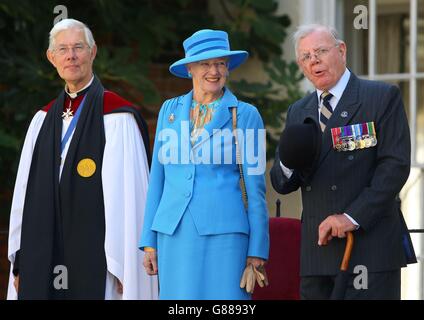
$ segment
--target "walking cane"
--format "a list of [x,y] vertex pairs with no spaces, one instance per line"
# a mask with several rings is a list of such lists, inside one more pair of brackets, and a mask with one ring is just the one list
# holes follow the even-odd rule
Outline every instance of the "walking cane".
[[350,259],[353,246],[354,238],[352,232],[347,232],[347,237],[345,249],[343,259],[340,268],[339,272],[336,277],[334,287],[331,295],[329,300],[344,300],[347,287],[349,278],[349,274],[348,269]]

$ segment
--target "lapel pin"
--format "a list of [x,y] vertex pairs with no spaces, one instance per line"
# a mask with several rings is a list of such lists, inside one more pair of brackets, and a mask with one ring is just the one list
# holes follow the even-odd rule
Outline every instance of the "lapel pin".
[[171,113],[168,119],[169,122],[172,123],[174,122],[175,118],[175,117],[174,113]]
[[341,117],[346,118],[348,116],[348,112],[347,111],[343,111],[341,114]]

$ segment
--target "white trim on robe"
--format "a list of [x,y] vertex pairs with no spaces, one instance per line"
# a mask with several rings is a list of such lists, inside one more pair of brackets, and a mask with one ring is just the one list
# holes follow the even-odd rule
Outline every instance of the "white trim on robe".
[[[102,178],[106,223],[105,248],[107,268],[105,299],[158,299],[158,282],[156,276],[149,276],[145,273],[142,263],[144,253],[137,248],[139,235],[142,229],[149,174],[148,164],[145,152],[143,140],[133,115],[129,113],[117,113],[104,116],[105,132],[106,141],[102,169]],[[7,299],[16,299],[17,295],[13,285],[13,277],[12,272],[15,255],[20,247],[22,215],[26,190],[33,150],[41,127],[47,112],[39,111],[34,117],[30,125],[25,140],[18,169],[12,204],[10,222],[8,256],[11,266]],[[118,294],[116,289],[117,283],[116,278],[122,282],[124,291],[122,295]],[[63,136],[68,124],[64,121]],[[66,154],[69,145],[64,148]]]

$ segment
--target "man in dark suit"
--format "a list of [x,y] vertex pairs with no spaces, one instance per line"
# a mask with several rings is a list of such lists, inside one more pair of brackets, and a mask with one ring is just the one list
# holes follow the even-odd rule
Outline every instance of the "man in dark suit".
[[355,241],[350,264],[351,275],[345,299],[400,299],[400,268],[406,265],[406,257],[403,249],[401,217],[396,197],[407,180],[410,170],[410,137],[408,124],[399,88],[380,82],[359,79],[346,68],[346,44],[339,39],[334,29],[320,25],[300,26],[294,36],[297,61],[303,73],[313,84],[317,90],[290,106],[287,115],[286,127],[303,123],[306,118],[315,119],[322,129],[322,144],[312,172],[311,168],[304,170],[287,168],[280,161],[278,149],[271,173],[272,186],[280,193],[286,193],[301,188],[303,209],[302,216],[301,261],[301,298],[306,299],[328,299],[333,289],[335,276],[338,272],[344,249],[346,232],[353,230]]

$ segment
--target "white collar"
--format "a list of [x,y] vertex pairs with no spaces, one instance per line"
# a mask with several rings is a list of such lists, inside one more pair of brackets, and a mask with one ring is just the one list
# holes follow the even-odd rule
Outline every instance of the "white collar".
[[93,75],[90,81],[82,88],[76,92],[70,93],[68,91],[68,87],[65,83],[65,91],[71,99],[73,99],[77,97],[80,92],[84,90],[90,86],[94,79],[94,75]]
[[[350,71],[346,68],[342,76],[338,81],[335,86],[328,90],[337,100],[341,100],[340,99],[348,83],[350,76]],[[320,101],[321,94],[323,93],[323,90],[317,89],[316,90],[318,98],[318,101]]]

